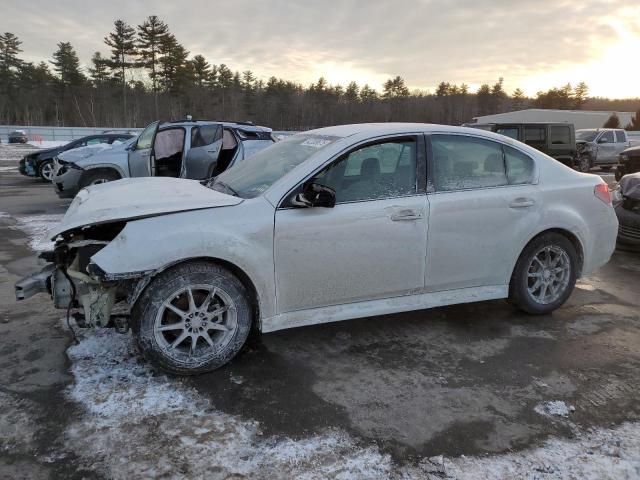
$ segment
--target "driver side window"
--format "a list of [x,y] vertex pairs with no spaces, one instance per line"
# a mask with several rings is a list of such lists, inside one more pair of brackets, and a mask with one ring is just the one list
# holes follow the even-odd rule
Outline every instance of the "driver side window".
[[152,142],[153,138],[156,128],[157,122],[154,122],[143,130],[139,136],[136,145],[136,150],[146,149],[150,149],[152,146]]
[[416,194],[416,141],[412,139],[402,139],[382,142],[370,145],[354,150],[341,159],[334,163],[313,178],[313,182],[332,188],[336,194],[336,203],[341,203],[401,197]]

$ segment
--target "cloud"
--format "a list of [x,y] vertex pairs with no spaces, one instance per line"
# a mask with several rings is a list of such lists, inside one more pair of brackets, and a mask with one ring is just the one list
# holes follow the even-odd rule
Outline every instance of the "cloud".
[[509,0],[426,0],[406,1],[370,0],[366,2],[351,0],[297,1],[289,0],[235,0],[231,2],[192,0],[188,2],[122,1],[99,2],[70,0],[46,1],[4,1],[0,30],[10,30],[23,40],[24,56],[31,60],[49,59],[58,41],[71,41],[86,64],[94,50],[107,51],[101,39],[111,30],[113,20],[119,16],[135,26],[151,13],[160,16],[192,54],[204,54],[211,63],[225,63],[237,70],[252,69],[259,77],[280,76],[309,84],[321,75],[341,82],[351,74],[361,82],[368,81],[376,87],[388,76],[402,75],[411,87],[432,88],[442,80],[477,85],[504,77],[507,87],[526,85],[529,90],[549,86],[530,86],[530,78],[556,78],[550,72],[576,71],[576,66],[597,62],[619,38],[620,30],[616,25],[622,23],[630,35],[640,36],[640,23],[635,0],[620,0],[616,2],[560,0],[513,1]]

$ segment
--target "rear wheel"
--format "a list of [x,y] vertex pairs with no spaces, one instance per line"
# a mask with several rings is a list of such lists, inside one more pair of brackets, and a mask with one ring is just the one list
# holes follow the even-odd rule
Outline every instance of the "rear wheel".
[[120,176],[116,172],[108,170],[97,170],[93,171],[89,170],[90,171],[85,172],[81,180],[80,189],[85,187],[113,181],[120,179]]
[[528,313],[535,314],[544,314],[549,313],[558,308],[567,300],[574,288],[579,267],[577,250],[568,239],[559,233],[551,232],[540,235],[532,240],[525,248],[517,262],[510,283],[510,298],[518,307]]
[[47,182],[51,182],[53,178],[54,172],[54,167],[53,162],[50,160],[41,163],[39,167],[39,175],[41,179]]
[[244,344],[251,329],[252,311],[248,293],[241,281],[229,271],[215,264],[204,262],[191,262],[179,265],[160,274],[151,282],[135,306],[133,314],[133,329],[140,349],[149,360],[163,369],[176,374],[191,375],[214,370],[226,364],[238,353]]

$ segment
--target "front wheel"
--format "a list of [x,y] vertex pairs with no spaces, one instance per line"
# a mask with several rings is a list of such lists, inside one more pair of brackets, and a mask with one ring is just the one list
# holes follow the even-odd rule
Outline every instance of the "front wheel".
[[247,290],[239,279],[228,270],[215,264],[206,262],[189,262],[173,267],[154,278],[136,304],[132,313],[133,329],[139,346],[146,358],[161,368],[175,374],[192,375],[214,370],[226,364],[240,351],[250,332],[252,320],[252,307]]
[[590,155],[583,154],[582,155],[578,155],[578,156],[575,161],[575,166],[577,170],[581,172],[588,173],[592,167],[591,160],[589,156]]
[[518,307],[528,313],[535,314],[544,314],[549,313],[560,307],[567,300],[574,288],[579,267],[578,255],[574,246],[567,238],[560,234],[553,232],[549,232],[533,239],[525,248],[517,262],[510,283],[510,298]]
[[54,167],[53,163],[50,159],[49,161],[42,162],[39,168],[39,175],[42,180],[47,182],[51,182],[53,178],[54,174]]
[[83,176],[80,182],[80,188],[85,188],[85,187],[109,182],[114,181],[120,179],[120,176],[116,172],[107,170],[97,170],[93,171],[89,170],[90,171],[84,172]]

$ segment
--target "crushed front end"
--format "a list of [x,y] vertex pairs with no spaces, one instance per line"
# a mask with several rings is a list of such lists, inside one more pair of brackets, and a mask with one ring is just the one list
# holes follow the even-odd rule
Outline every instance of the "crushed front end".
[[91,263],[91,257],[112,241],[125,226],[127,222],[116,222],[75,229],[65,233],[58,238],[52,251],[43,252],[40,257],[48,262],[41,271],[24,278],[15,284],[16,300],[23,300],[39,293],[49,293],[56,308],[66,310],[68,315],[73,310],[80,310],[74,317],[80,327],[108,327],[112,326],[125,331],[128,327],[126,315],[116,317],[112,315],[115,305],[120,302],[126,303],[133,286],[134,279],[107,279],[96,265]]

